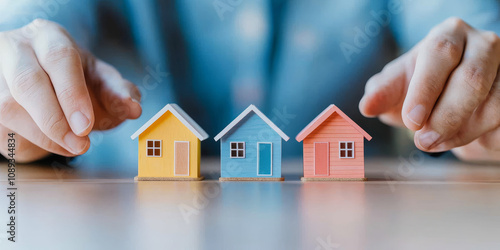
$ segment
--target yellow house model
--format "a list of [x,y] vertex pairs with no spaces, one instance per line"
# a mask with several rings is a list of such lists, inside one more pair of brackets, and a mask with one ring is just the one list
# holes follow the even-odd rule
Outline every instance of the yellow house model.
[[202,141],[208,138],[208,134],[190,117],[176,104],[168,104],[163,108],[138,130],[131,137],[132,141],[139,136],[138,149],[138,175],[135,180],[201,180],[204,178],[200,176],[200,145]]

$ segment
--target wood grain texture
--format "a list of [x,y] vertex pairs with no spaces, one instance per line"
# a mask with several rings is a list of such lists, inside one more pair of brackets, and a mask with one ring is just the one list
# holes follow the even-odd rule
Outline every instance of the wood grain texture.
[[204,179],[204,177],[203,176],[197,177],[139,177],[137,176],[133,179],[136,181],[200,181]]
[[[187,176],[174,177],[174,141],[189,141],[189,176],[186,177],[198,178],[200,175],[200,153],[201,144],[199,139],[173,115],[169,112],[167,112],[157,120],[139,136],[138,155],[138,178],[149,178],[168,177],[183,178]],[[162,140],[162,157],[147,157],[146,152],[146,140]]]
[[301,181],[338,181],[366,181],[366,178],[347,178],[349,177],[343,178],[336,178],[314,177],[301,177]]
[[[328,178],[340,178],[355,179],[364,178],[364,136],[360,133],[339,115],[334,113],[320,125],[303,140],[303,155],[304,177],[309,178],[318,178],[317,176],[326,177],[323,172],[318,172],[316,168],[316,162],[319,156],[315,151],[315,145],[322,142],[329,144]],[[350,141],[354,142],[354,158],[340,158],[339,151],[339,141]]]
[[221,177],[220,176],[219,181],[284,181],[284,179],[283,177],[275,178],[269,177],[271,178],[265,178],[247,177]]
[[305,127],[296,137],[296,140],[299,142],[303,141],[306,138],[314,131],[319,127],[325,124],[327,120],[329,120],[334,114],[342,118],[331,122],[332,125],[339,126],[338,130],[347,129],[349,128],[345,128],[347,124],[354,129],[365,138],[368,140],[372,140],[372,137],[337,107],[335,105],[331,104]]

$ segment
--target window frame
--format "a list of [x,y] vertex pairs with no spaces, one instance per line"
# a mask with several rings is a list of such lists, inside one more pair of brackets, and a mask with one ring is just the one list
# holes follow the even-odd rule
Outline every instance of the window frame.
[[[242,159],[246,158],[246,143],[243,141],[231,141],[229,144],[229,151],[230,159]],[[243,148],[239,148],[238,146],[240,142],[241,143],[243,144]],[[238,154],[240,151],[243,152],[243,156],[238,156]],[[236,144],[236,148],[234,149],[232,148],[232,144],[234,143]],[[236,150],[236,156],[232,156],[233,149],[235,152]]]
[[[339,159],[354,159],[355,157],[355,142],[353,141],[339,141]],[[352,148],[348,148],[348,143],[352,143]],[[343,158],[341,154],[343,150],[345,152],[345,156]],[[352,152],[352,156],[350,157],[348,156],[348,152],[350,151]],[[344,143],[345,143],[345,147],[346,148],[342,149],[341,144]]]
[[[152,140],[148,139],[147,141],[146,139],[146,157],[162,157],[162,140]],[[158,149],[160,150],[160,154],[159,155],[155,155],[155,150]],[[152,149],[153,151],[153,155],[149,155],[148,151],[150,150],[148,149]],[[149,147],[149,145],[148,145],[150,141],[153,142],[153,147]],[[158,147],[155,146],[155,142],[159,142],[160,144],[160,146]]]

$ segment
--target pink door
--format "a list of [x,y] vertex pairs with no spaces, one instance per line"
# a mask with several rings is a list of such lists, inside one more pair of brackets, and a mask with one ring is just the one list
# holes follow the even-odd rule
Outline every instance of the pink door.
[[189,176],[189,142],[187,141],[175,141],[174,144],[174,175],[177,176]]
[[314,144],[315,156],[315,166],[314,164],[315,170],[315,175],[318,176],[328,176],[329,174],[329,143],[327,142],[315,142]]

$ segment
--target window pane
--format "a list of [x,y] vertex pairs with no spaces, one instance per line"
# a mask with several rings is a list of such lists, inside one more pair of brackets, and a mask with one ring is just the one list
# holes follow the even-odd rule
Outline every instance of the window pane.
[[147,147],[153,147],[153,141],[147,141]]
[[342,142],[340,144],[340,149],[345,149],[345,144],[346,143]]
[[231,149],[236,149],[237,147],[237,143],[231,142]]
[[347,142],[347,147],[348,149],[352,149],[353,147],[352,143],[353,144],[354,143],[350,142],[348,144]]
[[155,156],[160,156],[161,154],[160,149],[155,149]]
[[147,149],[147,156],[153,156],[153,149]]
[[243,152],[244,154],[243,150],[239,150],[238,153],[238,157],[243,157]]
[[237,151],[235,150],[231,150],[231,157],[236,157],[237,155]]
[[244,145],[243,147],[244,143],[238,143],[238,149],[243,149],[244,147]]
[[347,151],[347,156],[349,157],[353,157],[352,154],[354,152],[350,151]]
[[346,157],[346,152],[343,150],[341,150],[340,153],[340,157]]
[[155,147],[158,147],[159,149],[160,145],[160,141],[155,141]]

